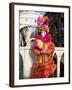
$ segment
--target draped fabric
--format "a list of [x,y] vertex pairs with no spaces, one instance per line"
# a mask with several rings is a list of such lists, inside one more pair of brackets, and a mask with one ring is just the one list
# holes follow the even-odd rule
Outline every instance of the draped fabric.
[[33,52],[35,56],[36,54],[36,61],[35,65],[34,63],[32,67],[31,78],[44,78],[48,77],[53,74],[56,68],[56,66],[53,59],[53,55],[54,49],[55,47],[53,41],[52,43],[52,38],[50,34],[48,32],[43,39],[41,35],[38,35],[35,41],[34,40],[33,48]]

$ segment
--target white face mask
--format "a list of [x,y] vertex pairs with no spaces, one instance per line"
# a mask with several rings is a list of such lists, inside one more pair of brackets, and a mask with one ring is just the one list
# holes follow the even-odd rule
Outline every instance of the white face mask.
[[46,33],[45,31],[42,31],[41,34],[43,38],[45,37]]

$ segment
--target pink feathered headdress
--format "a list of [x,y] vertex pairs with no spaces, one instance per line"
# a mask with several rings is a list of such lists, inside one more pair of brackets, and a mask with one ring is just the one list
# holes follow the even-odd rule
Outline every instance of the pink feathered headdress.
[[49,31],[48,22],[48,17],[46,16],[42,16],[44,17],[39,16],[35,21],[40,29],[48,32]]

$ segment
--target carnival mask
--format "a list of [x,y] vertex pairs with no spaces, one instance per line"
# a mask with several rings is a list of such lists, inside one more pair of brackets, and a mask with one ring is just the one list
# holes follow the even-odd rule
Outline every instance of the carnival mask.
[[41,34],[43,38],[45,37],[46,33],[45,31],[42,31]]

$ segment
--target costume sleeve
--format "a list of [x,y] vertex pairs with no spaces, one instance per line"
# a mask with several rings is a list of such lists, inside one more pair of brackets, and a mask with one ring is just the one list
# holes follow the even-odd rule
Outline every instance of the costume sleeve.
[[48,45],[48,49],[47,50],[48,54],[53,54],[55,47],[54,43],[51,41],[50,41]]
[[33,52],[36,54],[40,54],[43,44],[40,40],[38,40],[38,39],[34,41],[33,48]]

